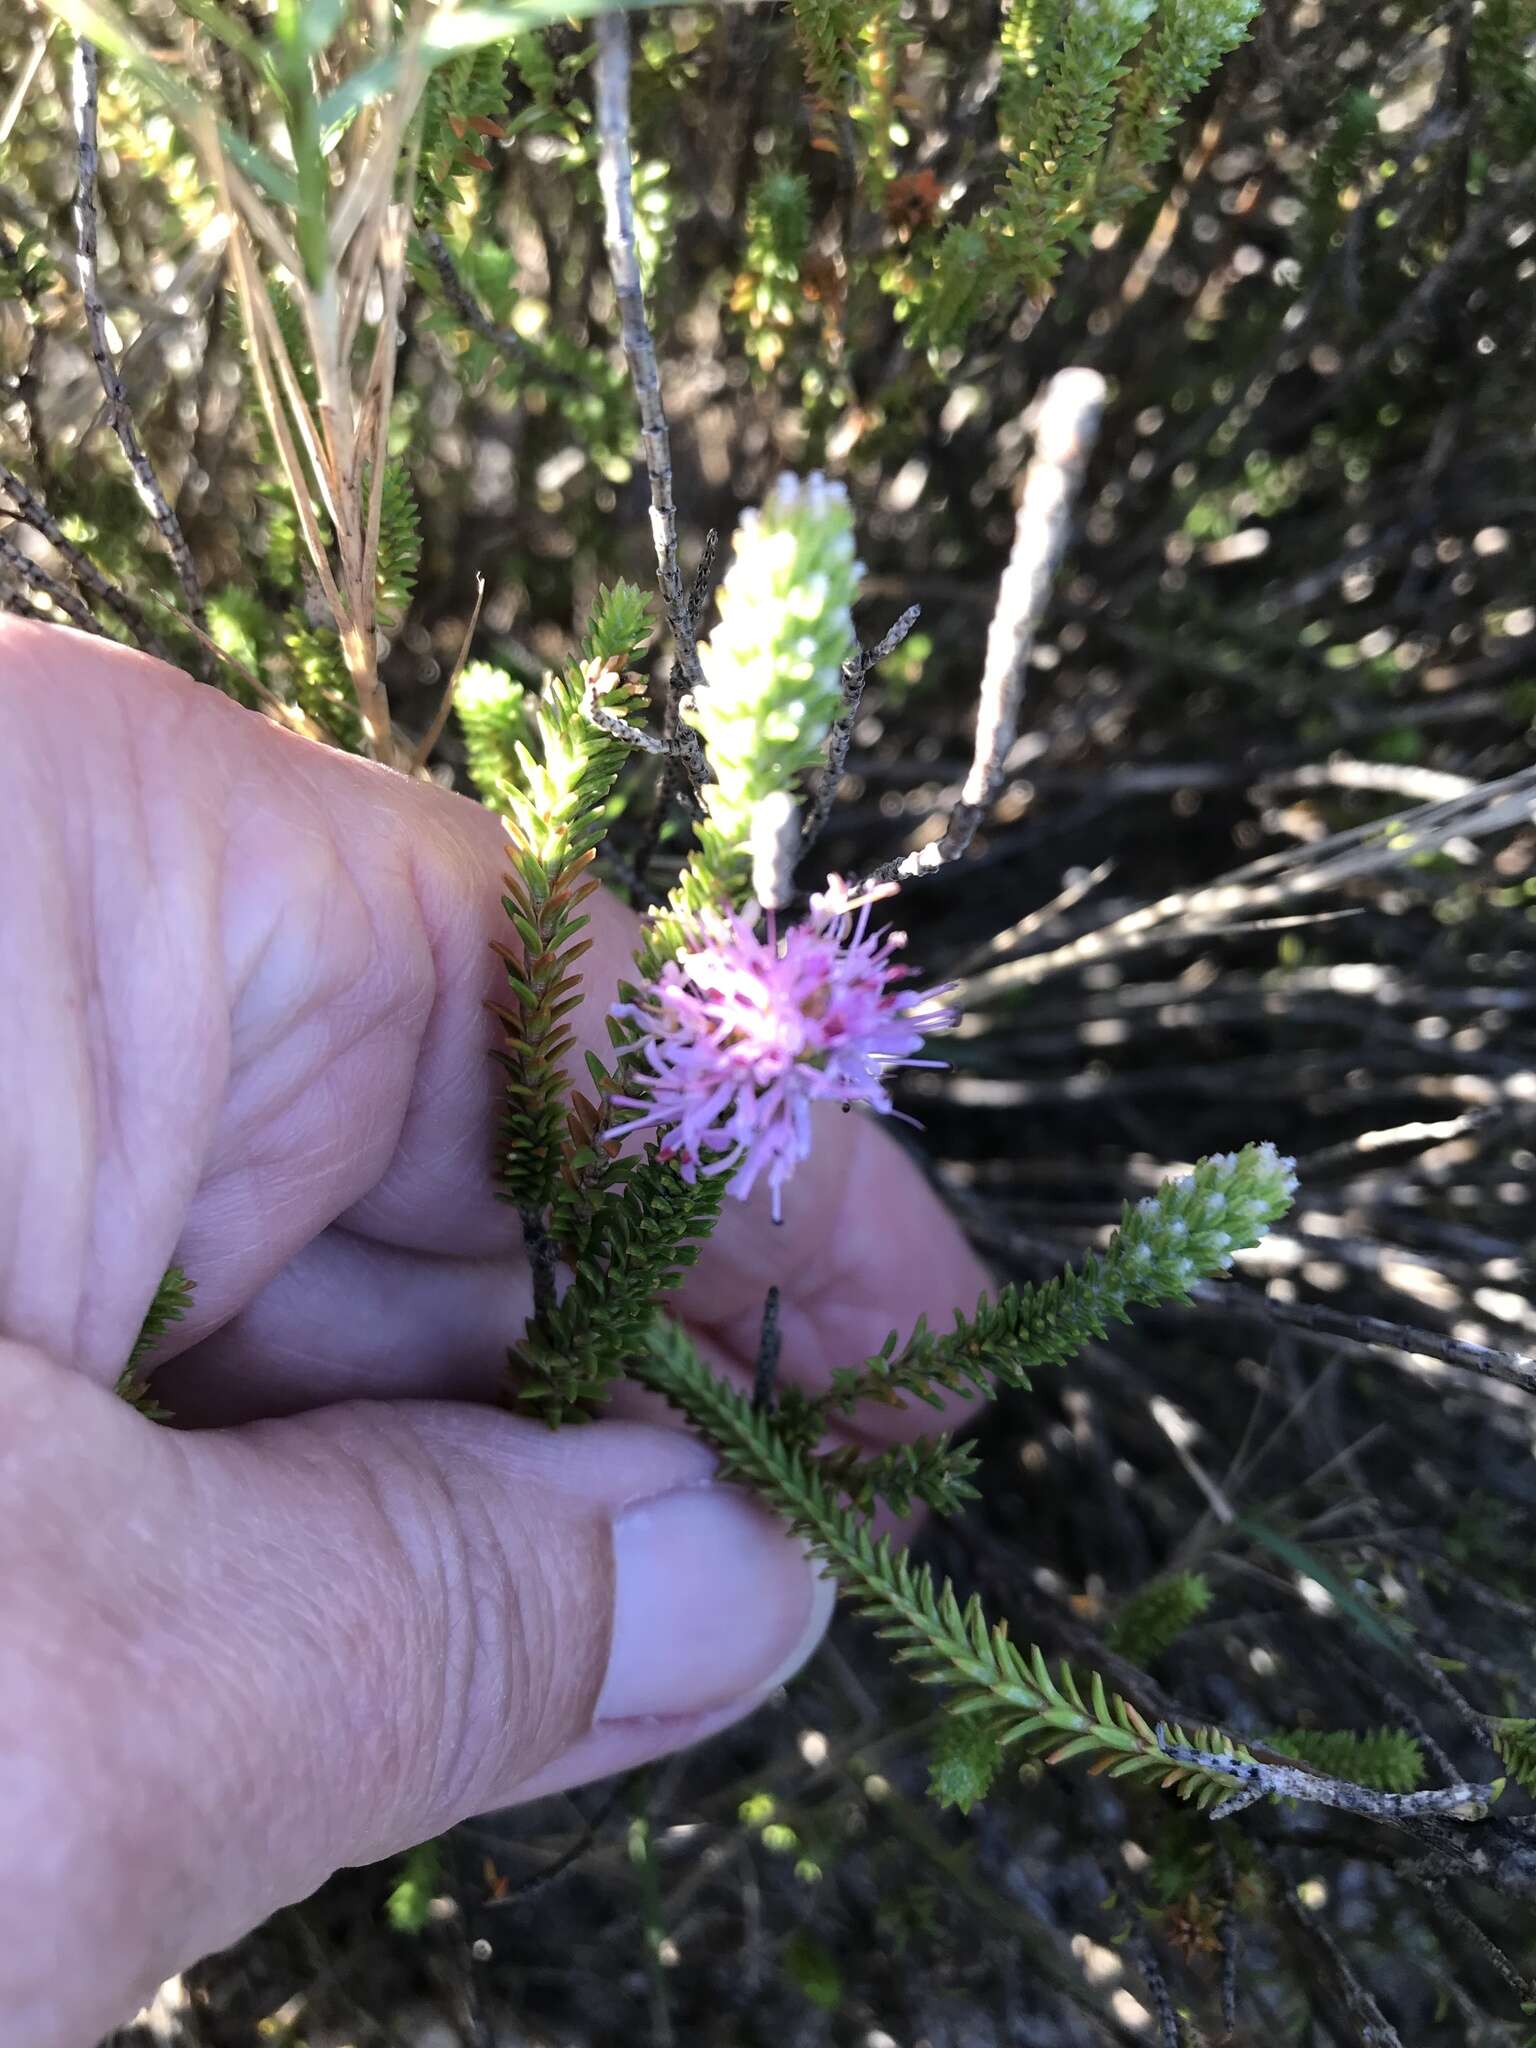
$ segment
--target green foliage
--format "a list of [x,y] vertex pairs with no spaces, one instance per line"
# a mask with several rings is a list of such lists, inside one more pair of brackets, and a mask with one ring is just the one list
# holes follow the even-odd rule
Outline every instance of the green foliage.
[[686,1185],[673,1165],[652,1158],[629,1166],[620,1185],[591,1208],[580,1234],[562,1245],[573,1276],[561,1299],[535,1315],[520,1341],[509,1352],[510,1379],[518,1403],[552,1424],[583,1419],[602,1404],[625,1367],[647,1342],[657,1297],[678,1285],[713,1225],[725,1187],[719,1178]]
[[[563,87],[575,69],[584,68],[588,53],[584,52],[576,64],[563,66],[557,62],[545,33],[536,27],[514,37],[508,46],[509,56],[520,83],[532,101],[532,113],[550,122],[558,115]],[[527,125],[527,114],[520,117],[521,125]]]
[[410,1850],[401,1861],[399,1878],[385,1899],[384,1911],[387,1921],[398,1933],[420,1936],[429,1924],[433,1899],[441,1892],[447,1878],[447,1871],[440,1839],[433,1839]]
[[169,1421],[169,1412],[154,1400],[148,1385],[146,1364],[158,1341],[174,1324],[184,1319],[191,1307],[196,1289],[181,1267],[172,1264],[162,1276],[127,1361],[116,1383],[115,1393],[152,1421]]
[[997,100],[998,134],[1004,150],[1017,156],[1029,131],[1033,108],[1045,81],[1048,64],[1059,39],[1061,20],[1067,0],[1010,0],[1005,8],[999,40],[1000,73]]
[[832,1571],[842,1589],[898,1646],[896,1654],[922,1682],[952,1687],[951,1712],[982,1717],[1001,1746],[1017,1743],[1055,1763],[1086,1754],[1114,1777],[1153,1777],[1205,1808],[1231,1794],[1238,1782],[1215,1767],[1174,1762],[1168,1746],[1195,1748],[1212,1755],[1248,1756],[1218,1730],[1156,1729],[1124,1698],[1109,1695],[1096,1673],[1083,1681],[1065,1665],[1053,1676],[1038,1647],[1022,1652],[1011,1642],[1005,1624],[991,1625],[974,1597],[963,1609],[952,1587],[874,1533],[872,1519],[843,1503],[819,1461],[782,1438],[771,1417],[754,1412],[748,1400],[705,1366],[682,1331],[666,1317],[656,1317],[634,1372],[681,1410],[716,1449],[727,1472],[745,1480],[770,1503]]
[[1367,1732],[1292,1729],[1265,1737],[1266,1747],[1311,1766],[1322,1774],[1397,1795],[1415,1792],[1425,1781],[1425,1761],[1419,1743],[1403,1729],[1384,1727]]
[[900,295],[916,336],[933,345],[954,345],[981,313],[1024,297],[1040,301],[1052,288],[1067,246],[1083,237],[1096,220],[1118,218],[1139,197],[1150,169],[1166,156],[1181,109],[1247,32],[1260,0],[1121,0],[1082,0],[1067,6],[1020,0],[1003,19],[998,100],[999,139],[1006,159],[1005,181],[974,217],[928,237],[915,262],[890,266],[886,286]]
[[997,204],[985,220],[986,260],[980,268],[958,267],[956,255],[967,258],[970,250],[941,245],[937,267],[937,301],[927,314],[936,339],[951,334],[1000,291],[1041,295],[1055,278],[1068,233],[1085,224],[1101,150],[1108,135],[1126,59],[1145,28],[1153,0],[1102,0],[1102,4],[1074,5],[1065,10],[1060,37],[1015,148]]
[[380,524],[377,566],[378,623],[383,630],[391,632],[405,615],[415,589],[421,553],[420,515],[406,469],[392,464],[385,469],[381,491]]
[[1471,16],[1469,46],[1473,90],[1483,107],[1501,147],[1512,157],[1522,156],[1536,145],[1536,74],[1531,65],[1536,42],[1536,0],[1482,0]]
[[337,632],[331,627],[310,625],[301,613],[291,612],[285,620],[280,641],[289,666],[291,698],[323,731],[332,745],[357,755],[364,751],[362,723],[358,713],[355,693]]
[[547,305],[522,295],[518,262],[510,248],[467,225],[441,231],[451,262],[470,298],[492,325],[489,334],[467,323],[461,308],[448,300],[442,280],[421,243],[413,246],[413,274],[424,295],[423,320],[454,362],[456,374],[469,392],[493,391],[509,402],[532,399],[559,418],[599,473],[619,481],[630,473],[629,453],[634,433],[632,403],[622,368],[603,350],[550,325]]
[[986,1797],[1003,1763],[1003,1751],[994,1731],[980,1718],[955,1715],[945,1718],[933,1742],[929,1769],[929,1794],[940,1807],[956,1807],[964,1815]]
[[1536,1719],[1511,1718],[1492,1719],[1489,1724],[1490,1739],[1495,1752],[1506,1767],[1509,1775],[1529,1794],[1536,1798]]
[[1342,224],[1344,196],[1357,179],[1378,131],[1379,107],[1376,97],[1367,90],[1357,89],[1342,96],[1329,138],[1316,155],[1308,183],[1307,206],[1307,252],[1309,265],[1314,267],[1327,252]]
[[454,693],[454,710],[463,734],[469,773],[483,805],[504,815],[509,805],[509,790],[520,785],[519,748],[528,750],[534,739],[533,712],[522,684],[490,662],[469,662],[459,675]]
[[808,180],[793,171],[769,170],[757,181],[747,201],[746,244],[742,271],[735,281],[729,305],[741,326],[744,347],[760,370],[771,374],[784,356],[787,337],[797,324],[804,305],[800,276],[810,239],[810,190]]
[[173,1264],[167,1268],[157,1288],[132,1349],[125,1370],[131,1374],[141,1366],[156,1343],[174,1324],[184,1319],[192,1305],[195,1293],[194,1285],[182,1268]]
[[853,88],[853,54],[862,18],[856,0],[792,0],[792,16],[807,75],[814,89],[827,108],[837,112],[846,111]]
[[[820,1455],[821,1467],[851,1503],[867,1511],[882,1501],[897,1515],[905,1515],[920,1503],[941,1514],[957,1513],[977,1491],[971,1482],[976,1457],[967,1445],[953,1445],[945,1434],[915,1442],[895,1445],[877,1454],[862,1454],[852,1446]],[[792,1416],[791,1427],[804,1434],[803,1424]]]
[[[1037,1291],[1013,1292],[937,1341],[921,1328],[898,1354],[893,1344],[864,1370],[834,1375],[833,1392],[820,1403],[801,1401],[787,1415],[758,1409],[706,1367],[682,1332],[666,1317],[654,1318],[635,1372],[681,1410],[717,1450],[726,1473],[744,1480],[780,1512],[925,1681],[954,1688],[953,1712],[975,1722],[975,1749],[946,1751],[941,1783],[958,1801],[977,1796],[986,1744],[1019,1743],[1057,1762],[1084,1755],[1115,1777],[1154,1777],[1206,1808],[1232,1793],[1238,1779],[1214,1766],[1173,1761],[1169,1749],[1192,1748],[1216,1757],[1248,1755],[1219,1731],[1153,1728],[1130,1702],[1108,1693],[1098,1675],[1052,1674],[1039,1650],[1017,1650],[1003,1625],[989,1625],[977,1600],[962,1608],[952,1589],[874,1533],[873,1508],[880,1498],[903,1512],[931,1480],[946,1507],[956,1500],[966,1472],[944,1443],[868,1460],[810,1449],[828,1415],[878,1390],[935,1399],[940,1387],[989,1391],[993,1383],[1020,1384],[1029,1365],[1062,1361],[1133,1303],[1184,1298],[1194,1278],[1222,1269],[1237,1247],[1252,1243],[1288,1205],[1295,1176],[1271,1146],[1251,1146],[1242,1153],[1213,1158],[1124,1214],[1121,1231],[1103,1255]],[[1143,1613],[1142,1637],[1176,1613],[1198,1612],[1205,1588],[1189,1574]]]
[[497,1154],[497,1187],[522,1215],[536,1263],[560,1251],[573,1273],[564,1295],[540,1300],[524,1336],[508,1355],[513,1398],[553,1423],[580,1418],[596,1409],[644,1336],[657,1295],[676,1285],[712,1224],[725,1188],[719,1180],[685,1184],[674,1167],[652,1157],[636,1162],[614,1160],[602,1138],[602,1103],[612,1078],[596,1058],[589,1059],[600,1100],[568,1095],[565,1066],[575,1044],[570,1019],[582,999],[577,963],[588,948],[582,906],[597,885],[588,871],[606,822],[605,805],[628,752],[626,742],[601,728],[590,709],[624,720],[640,708],[645,686],[625,672],[650,637],[649,602],[637,588],[622,582],[599,594],[580,659],[547,686],[533,713],[536,747],[513,741],[514,775],[501,783],[511,853],[505,904],[518,943],[499,947],[510,994],[495,1010],[502,1023],[506,1102]]
[[32,229],[23,229],[14,242],[0,229],[0,302],[30,306],[55,282],[59,273],[44,241]]
[[1111,1648],[1137,1665],[1148,1666],[1209,1608],[1212,1596],[1208,1581],[1198,1572],[1180,1572],[1147,1583],[1126,1603],[1106,1638]]
[[802,1928],[795,1931],[784,1945],[783,1964],[787,1975],[811,2003],[828,2012],[836,2011],[843,2001],[843,1976],[836,1958],[828,1947],[811,1932]]
[[1254,0],[1162,0],[1152,28],[1120,96],[1120,105],[1095,203],[1108,216],[1133,202],[1149,171],[1167,155],[1183,107],[1201,90],[1222,59],[1245,39],[1258,8]]
[[208,593],[206,603],[211,636],[220,648],[243,666],[258,675],[262,674],[270,652],[278,642],[279,626],[260,596],[247,586],[227,585]]
[[855,55],[857,94],[849,116],[862,148],[861,172],[868,199],[878,204],[895,171],[897,150],[909,139],[897,106],[903,80],[904,51],[912,36],[905,24],[900,0],[865,0]]
[[440,227],[447,213],[463,196],[464,180],[490,168],[484,145],[504,135],[509,103],[506,84],[507,44],[494,43],[468,53],[440,67],[428,82],[420,114],[420,142],[415,190],[416,217],[425,225]]
[[576,964],[590,943],[577,938],[589,920],[579,910],[597,885],[588,870],[605,823],[604,806],[626,758],[626,746],[593,723],[583,705],[592,684],[602,709],[622,718],[644,697],[643,685],[625,674],[649,637],[648,601],[637,588],[622,582],[599,594],[580,659],[548,684],[534,714],[538,752],[515,742],[518,781],[505,783],[507,829],[511,847],[505,907],[517,934],[518,946],[498,948],[506,967],[509,997],[497,1010],[506,1034],[499,1056],[506,1071],[506,1107],[498,1152],[497,1181],[503,1196],[525,1212],[540,1212],[553,1197],[560,1174],[567,1105],[563,1063],[575,1044],[568,1020],[581,1000]]
[[992,1303],[984,1297],[973,1317],[957,1316],[954,1330],[938,1334],[921,1321],[904,1345],[893,1332],[882,1349],[861,1367],[835,1372],[827,1400],[829,1412],[848,1413],[865,1399],[899,1405],[909,1395],[938,1407],[945,1392],[988,1392],[994,1383],[1027,1388],[1031,1369],[1064,1363],[1088,1342],[1106,1336],[1111,1322],[1128,1320],[1131,1306],[1186,1299],[1193,1280],[1229,1266],[1233,1253],[1257,1242],[1288,1207],[1295,1181],[1290,1162],[1264,1143],[1202,1161],[1194,1171],[1122,1211],[1121,1223],[1102,1255],[1093,1255],[1043,1286],[1006,1287]]

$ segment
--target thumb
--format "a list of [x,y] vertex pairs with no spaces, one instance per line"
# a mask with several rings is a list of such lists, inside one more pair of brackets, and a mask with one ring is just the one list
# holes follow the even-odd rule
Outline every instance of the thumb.
[[716,1482],[704,1447],[673,1431],[611,1421],[554,1434],[495,1411],[444,1404],[354,1404],[216,1433],[167,1432],[28,1348],[0,1343],[0,1752],[24,1762],[0,1775],[0,1895],[19,1905],[24,1927],[0,1951],[0,2003],[31,2048],[76,2048],[120,2020],[165,1976],[312,1889],[337,1865],[372,1860],[432,1835],[463,1816],[628,1768],[726,1725],[797,1669],[825,1627],[832,1596],[795,1544],[741,1492]]

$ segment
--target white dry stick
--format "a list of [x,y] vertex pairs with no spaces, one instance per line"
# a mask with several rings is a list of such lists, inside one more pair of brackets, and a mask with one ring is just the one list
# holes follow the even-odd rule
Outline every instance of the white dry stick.
[[[968,1009],[1026,985],[1035,985],[1064,970],[1117,957],[1159,943],[1182,943],[1246,929],[1277,928],[1286,921],[1274,914],[1283,907],[1397,868],[1458,838],[1474,840],[1528,825],[1536,810],[1536,769],[1527,767],[1441,802],[1426,804],[1343,832],[1306,847],[1267,855],[1199,889],[1177,892],[1051,950],[1000,963],[960,981],[955,999]],[[1312,912],[1290,922],[1311,922],[1348,912]]]
[[941,840],[878,868],[869,881],[911,880],[947,865],[966,852],[1000,787],[1006,758],[1016,736],[1024,679],[1034,642],[1070,532],[1072,508],[1092,449],[1106,396],[1106,382],[1096,371],[1070,367],[1053,377],[1034,410],[1034,453],[1025,476],[1012,545],[988,634],[972,764]]
[[[646,316],[635,235],[630,142],[630,28],[625,13],[601,14],[596,25],[596,116],[600,147],[598,170],[605,211],[605,245],[621,319],[622,341],[640,415],[651,499],[651,523],[659,588],[675,645],[682,690],[690,692],[705,686],[697,651],[694,619],[679,564],[671,453],[656,353]],[[668,708],[668,737],[675,721],[676,686]]]
[[200,583],[185,535],[148,458],[133,423],[126,392],[108,334],[107,315],[98,285],[97,183],[99,163],[97,132],[98,54],[94,44],[81,39],[75,51],[73,91],[78,150],[78,181],[75,208],[78,275],[91,350],[104,394],[106,416],[128,462],[135,489],[160,534],[175,566],[190,616],[204,646],[200,667],[205,680],[209,676],[208,625]]
[[794,897],[794,873],[801,849],[800,809],[790,791],[776,791],[761,799],[753,808],[749,838],[754,896],[763,909],[772,912],[787,908]]

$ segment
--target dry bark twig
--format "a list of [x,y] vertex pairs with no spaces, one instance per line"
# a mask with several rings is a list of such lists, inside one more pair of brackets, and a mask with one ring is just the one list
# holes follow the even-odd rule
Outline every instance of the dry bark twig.
[[[97,128],[99,60],[95,45],[82,39],[74,51],[73,90],[78,152],[78,175],[75,208],[77,269],[91,351],[104,394],[106,416],[128,464],[136,492],[151,517],[171,557],[194,626],[206,637],[208,626],[201,585],[186,537],[138,436],[108,331],[108,319],[99,284],[97,198],[99,159]],[[199,666],[205,681],[211,673],[211,659],[204,650]]]

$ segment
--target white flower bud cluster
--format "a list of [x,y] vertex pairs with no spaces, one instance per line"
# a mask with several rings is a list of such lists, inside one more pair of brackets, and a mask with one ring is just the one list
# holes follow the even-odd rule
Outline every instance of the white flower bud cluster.
[[720,588],[718,624],[699,654],[707,686],[691,711],[716,778],[705,794],[710,820],[731,855],[745,850],[755,806],[821,762],[829,730],[841,707],[841,669],[854,651],[852,608],[861,575],[845,489],[815,472],[803,479],[783,475],[760,510],[744,512],[736,531],[733,562]]
[[1173,1292],[1183,1293],[1200,1274],[1230,1267],[1234,1254],[1259,1242],[1289,1206],[1297,1185],[1294,1160],[1279,1153],[1272,1143],[1264,1142],[1238,1152],[1211,1155],[1188,1174],[1169,1182],[1128,1211],[1116,1248],[1133,1272],[1157,1273]]

